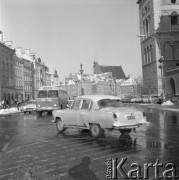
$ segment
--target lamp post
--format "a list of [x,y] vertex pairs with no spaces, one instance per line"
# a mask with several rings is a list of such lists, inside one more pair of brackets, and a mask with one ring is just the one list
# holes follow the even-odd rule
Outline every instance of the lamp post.
[[115,88],[115,92],[114,95],[117,96],[117,88],[116,77],[113,78]]
[[83,66],[84,65],[80,64],[80,68],[81,80],[81,95],[85,95],[84,94],[83,81],[82,83],[83,79],[83,75],[84,69],[83,71]]
[[162,89],[162,97],[164,100],[165,95],[163,94],[165,94],[164,87],[164,75],[163,70],[164,62],[164,58],[162,55],[159,60],[159,64],[160,62],[159,67],[161,70],[161,75]]

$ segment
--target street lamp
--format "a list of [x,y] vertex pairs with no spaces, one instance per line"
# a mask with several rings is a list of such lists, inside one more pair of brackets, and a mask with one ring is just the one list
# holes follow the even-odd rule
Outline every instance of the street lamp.
[[164,63],[164,58],[162,55],[159,60],[159,64],[160,62],[159,67],[161,70],[161,75],[162,89],[162,97],[164,100],[164,92],[165,94],[164,89],[164,75],[163,71]]

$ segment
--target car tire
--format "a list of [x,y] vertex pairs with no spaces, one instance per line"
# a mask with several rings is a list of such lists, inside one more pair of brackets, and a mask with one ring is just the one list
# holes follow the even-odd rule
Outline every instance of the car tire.
[[66,129],[64,126],[63,121],[60,119],[59,118],[56,122],[56,127],[58,132],[61,133],[65,131]]
[[129,134],[131,131],[131,129],[121,129],[119,130],[121,134]]
[[92,124],[90,130],[91,134],[93,138],[98,138],[102,136],[103,132],[103,131],[100,125],[98,124]]

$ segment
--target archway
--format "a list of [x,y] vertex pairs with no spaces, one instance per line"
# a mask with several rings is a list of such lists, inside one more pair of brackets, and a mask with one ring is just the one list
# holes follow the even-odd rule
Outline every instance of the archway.
[[172,91],[172,94],[175,95],[176,93],[175,86],[175,82],[174,78],[170,78],[170,83]]

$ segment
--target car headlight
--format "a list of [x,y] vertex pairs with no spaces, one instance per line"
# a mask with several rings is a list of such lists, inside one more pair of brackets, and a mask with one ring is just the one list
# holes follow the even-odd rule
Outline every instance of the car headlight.
[[53,105],[56,107],[56,104]]
[[40,107],[40,105],[37,106]]

